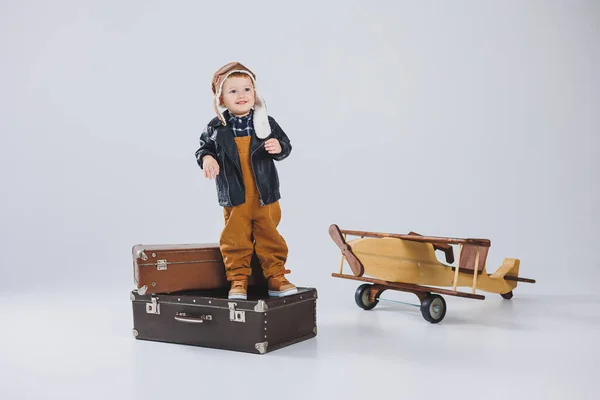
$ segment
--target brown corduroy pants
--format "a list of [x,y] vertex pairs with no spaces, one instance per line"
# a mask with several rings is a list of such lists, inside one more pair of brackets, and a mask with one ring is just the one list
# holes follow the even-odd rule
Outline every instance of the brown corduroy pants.
[[276,273],[284,270],[288,252],[287,244],[276,228],[281,220],[281,209],[278,201],[261,207],[250,158],[250,136],[235,138],[241,165],[245,189],[245,203],[234,207],[224,207],[224,215],[225,225],[220,238],[220,247],[223,257],[228,281],[244,279],[251,275],[252,271],[250,265],[252,256],[255,251],[263,270],[263,274],[267,279]]

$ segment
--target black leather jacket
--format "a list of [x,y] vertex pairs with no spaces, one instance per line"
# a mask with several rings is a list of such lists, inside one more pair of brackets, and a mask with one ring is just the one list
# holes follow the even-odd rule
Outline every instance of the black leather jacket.
[[[195,153],[198,165],[202,168],[202,156],[211,155],[217,160],[220,170],[216,178],[218,201],[221,206],[236,206],[245,203],[245,188],[242,176],[241,165],[231,125],[223,126],[216,116],[209,123],[200,136],[200,147]],[[271,127],[271,134],[265,139],[259,139],[253,131],[251,139],[251,162],[260,198],[261,206],[267,205],[280,199],[279,177],[273,160],[280,161],[288,157],[292,148],[289,138],[273,118],[269,116],[269,123]],[[269,154],[264,147],[264,142],[272,138],[278,139],[282,148],[281,154]],[[227,121],[229,116],[225,115]]]

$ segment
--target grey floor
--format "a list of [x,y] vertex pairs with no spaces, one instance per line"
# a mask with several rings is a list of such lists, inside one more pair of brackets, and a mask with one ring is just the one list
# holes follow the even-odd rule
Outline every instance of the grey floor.
[[424,322],[417,307],[398,302],[416,303],[416,296],[397,292],[385,292],[383,301],[372,311],[361,311],[353,302],[354,282],[337,281],[330,285],[331,290],[319,291],[317,337],[265,355],[256,355],[188,346],[135,340],[132,335],[132,312],[128,293],[107,292],[102,297],[85,292],[7,293],[0,295],[0,399],[46,399],[57,395],[61,399],[104,399],[115,398],[138,399],[219,398],[262,399],[266,398],[299,399],[350,398],[403,398],[407,396],[439,396],[444,398],[525,399],[594,399],[598,380],[600,296],[592,293],[542,293],[533,286],[518,288],[511,302],[491,294],[483,302],[447,297],[448,313],[443,322],[435,325]]

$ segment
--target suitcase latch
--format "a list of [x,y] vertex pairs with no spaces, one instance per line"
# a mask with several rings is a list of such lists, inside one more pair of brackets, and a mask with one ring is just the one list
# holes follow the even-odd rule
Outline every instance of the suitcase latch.
[[149,314],[160,314],[160,304],[158,304],[157,299],[153,297],[150,303],[146,303],[146,312]]
[[230,321],[235,322],[240,322],[245,323],[245,311],[240,310],[236,310],[235,307],[238,304],[234,302],[229,302],[228,305],[230,312]]
[[157,270],[167,270],[167,260],[157,260]]

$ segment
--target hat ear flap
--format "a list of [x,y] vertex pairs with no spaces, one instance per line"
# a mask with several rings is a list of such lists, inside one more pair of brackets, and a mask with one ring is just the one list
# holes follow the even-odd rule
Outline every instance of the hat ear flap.
[[258,138],[262,139],[266,139],[271,133],[271,128],[268,119],[267,108],[265,100],[257,93],[255,93],[256,98],[254,110],[254,115],[253,120],[255,132]]

